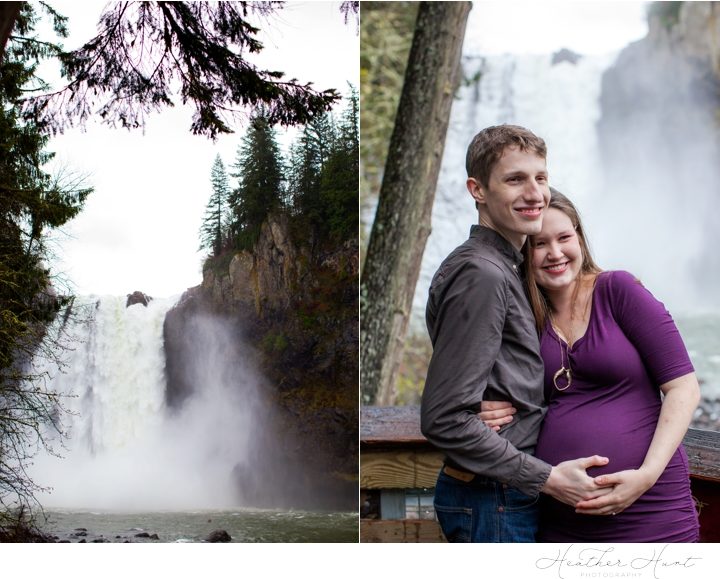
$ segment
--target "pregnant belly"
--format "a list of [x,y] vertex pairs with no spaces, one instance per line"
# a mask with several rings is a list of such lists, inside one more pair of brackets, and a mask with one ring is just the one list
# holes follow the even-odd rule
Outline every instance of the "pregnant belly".
[[610,462],[605,466],[588,469],[588,474],[592,476],[621,470],[638,468],[643,461],[655,429],[657,415],[649,414],[646,409],[639,411],[609,404],[575,405],[566,403],[551,406],[543,423],[536,450],[537,457],[553,465],[568,460],[596,455],[608,457]]

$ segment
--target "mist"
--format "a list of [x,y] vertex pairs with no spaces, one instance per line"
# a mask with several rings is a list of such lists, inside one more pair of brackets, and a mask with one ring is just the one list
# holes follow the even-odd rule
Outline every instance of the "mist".
[[66,369],[52,372],[51,388],[69,395],[66,402],[69,412],[62,416],[67,435],[63,450],[55,440],[62,458],[44,454],[37,457],[31,475],[38,484],[52,486],[52,491],[38,497],[44,507],[89,508],[112,510],[178,510],[240,507],[248,503],[238,482],[237,473],[256,458],[256,444],[272,428],[269,409],[260,396],[262,379],[253,365],[252,351],[239,341],[230,324],[218,316],[194,315],[188,327],[194,350],[184,353],[184,367],[194,388],[177,409],[167,406],[163,321],[174,300],[152,300],[148,307],[138,304],[125,308],[125,297],[103,297],[96,301],[86,300],[65,328],[67,342]]
[[609,269],[623,264],[661,295],[672,312],[685,315],[716,311],[720,308],[720,294],[717,290],[720,279],[720,261],[716,249],[720,236],[714,203],[720,196],[720,174],[717,112],[720,106],[718,81],[710,67],[698,58],[690,58],[679,49],[670,53],[664,42],[647,42],[631,45],[604,75],[601,100],[601,116],[598,127],[601,156],[599,187],[588,207],[597,231],[595,246]]

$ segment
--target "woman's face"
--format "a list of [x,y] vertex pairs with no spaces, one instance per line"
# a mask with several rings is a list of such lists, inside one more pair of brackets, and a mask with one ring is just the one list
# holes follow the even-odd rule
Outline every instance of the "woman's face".
[[538,285],[548,290],[562,289],[571,285],[580,273],[582,266],[582,252],[577,234],[570,218],[561,210],[554,208],[548,208],[543,219],[541,232],[532,237],[532,268]]

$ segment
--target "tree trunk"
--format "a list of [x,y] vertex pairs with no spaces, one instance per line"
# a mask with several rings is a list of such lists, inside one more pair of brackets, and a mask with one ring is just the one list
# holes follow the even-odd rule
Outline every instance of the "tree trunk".
[[22,5],[22,2],[0,2],[0,63],[2,61],[6,46]]
[[360,370],[362,403],[386,405],[393,402],[393,388],[397,375],[423,253],[430,230],[431,213],[453,97],[458,83],[461,50],[470,2],[421,2],[385,169],[376,215],[371,233],[361,281],[361,319]]

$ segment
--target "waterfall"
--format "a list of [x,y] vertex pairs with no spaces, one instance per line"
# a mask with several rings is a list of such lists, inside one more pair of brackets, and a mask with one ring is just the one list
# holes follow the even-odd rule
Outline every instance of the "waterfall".
[[141,303],[126,307],[124,297],[77,299],[72,314],[61,329],[65,351],[60,353],[61,364],[47,366],[50,388],[65,395],[64,402],[67,412],[60,413],[66,438],[53,441],[60,457],[40,453],[30,471],[34,481],[53,490],[38,497],[45,507],[92,508],[114,510],[166,510],[233,507],[241,503],[233,471],[248,453],[249,440],[257,405],[257,377],[248,363],[235,363],[225,350],[237,343],[220,321],[205,317],[194,321],[193,338],[198,344],[191,368],[197,391],[175,412],[166,406],[165,352],[163,346],[163,321],[175,300],[151,300],[146,308]]

